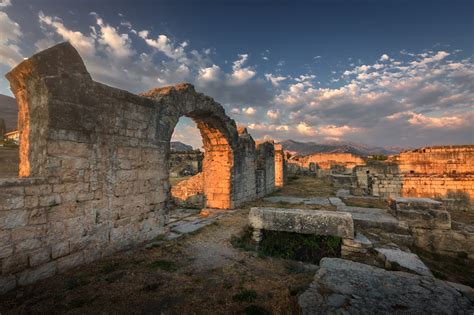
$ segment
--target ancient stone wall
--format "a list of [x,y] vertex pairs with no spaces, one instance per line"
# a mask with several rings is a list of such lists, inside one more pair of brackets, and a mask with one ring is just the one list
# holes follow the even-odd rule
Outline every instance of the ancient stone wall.
[[202,163],[204,155],[203,153],[198,151],[182,152],[175,152],[171,151],[170,154],[170,161],[169,159],[170,167],[170,177],[180,177],[185,176],[194,175],[202,171]]
[[474,145],[467,145],[465,146],[451,146],[429,147],[402,153],[398,156],[393,157],[389,162],[396,166],[399,169],[381,169],[375,170],[369,176],[368,190],[373,194],[377,196],[395,196],[418,197],[447,198],[453,193],[464,194],[474,201]]
[[426,147],[411,151],[403,152],[393,158],[393,161],[400,167],[400,173],[443,174],[474,174],[474,145],[457,145],[453,146],[444,146]]
[[285,154],[283,148],[281,144],[274,144],[275,166],[275,187],[281,188],[282,187],[286,184],[287,180],[287,171]]
[[235,122],[226,115],[223,107],[207,96],[195,92],[193,86],[186,84],[152,90],[139,96],[95,82],[91,78],[76,50],[67,42],[43,51],[24,61],[7,75],[19,106],[20,154],[20,179],[0,180],[0,292],[8,291],[18,285],[25,285],[75,266],[156,237],[163,232],[170,198],[169,169],[170,139],[180,116],[193,118],[201,132],[205,149],[202,177],[204,199],[207,207],[226,209],[235,207],[256,196],[255,178],[255,144],[249,134],[237,132]]
[[388,174],[386,175],[377,175],[371,177],[371,191],[372,195],[385,197],[392,196],[415,197],[449,198],[452,193],[463,193],[474,201],[474,175],[435,175],[413,174],[406,174],[394,175]]
[[336,165],[340,166],[344,166],[345,168],[350,170],[357,165],[364,165],[365,161],[361,157],[354,155],[350,153],[316,153],[314,154],[308,155],[300,157],[299,156],[292,159],[288,160],[288,163],[295,164],[303,171],[309,171],[313,168],[317,168],[325,171],[329,171]]
[[264,188],[258,190],[263,192],[264,195],[271,193],[275,190],[275,162],[274,145],[273,141],[264,141],[257,144],[257,159],[256,157],[257,165],[257,169],[264,171],[263,176]]
[[204,193],[204,173],[198,173],[198,174],[186,180],[184,180],[178,183],[171,188],[171,193],[173,200],[179,207],[183,207],[202,208],[205,206]]

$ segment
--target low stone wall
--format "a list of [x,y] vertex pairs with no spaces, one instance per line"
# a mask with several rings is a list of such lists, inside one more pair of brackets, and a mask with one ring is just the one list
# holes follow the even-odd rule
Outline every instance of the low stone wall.
[[204,197],[204,178],[203,173],[198,173],[198,174],[186,180],[184,180],[175,185],[171,189],[171,194],[176,205],[180,207],[184,207],[201,208],[205,206]]
[[369,193],[375,196],[387,197],[394,196],[415,197],[444,198],[449,197],[449,193],[463,193],[474,201],[474,175],[428,175],[406,174],[395,175],[389,174],[382,174],[369,177]]
[[474,145],[454,145],[452,146],[442,146],[426,147],[411,151],[403,152],[394,157],[394,162],[399,165],[400,171],[402,173],[441,174],[474,174]]
[[414,245],[423,250],[438,254],[467,259],[474,260],[474,230],[470,227],[456,222],[452,222],[450,215],[442,203],[426,198],[406,198],[396,197],[390,199],[390,206],[394,215],[401,221],[406,223],[414,240]]

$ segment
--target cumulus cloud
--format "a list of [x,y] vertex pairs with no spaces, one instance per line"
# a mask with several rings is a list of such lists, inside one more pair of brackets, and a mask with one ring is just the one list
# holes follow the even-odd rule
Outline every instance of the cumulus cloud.
[[382,61],[387,61],[391,58],[386,54],[383,54],[380,58],[379,60]]
[[110,54],[118,58],[126,58],[131,56],[136,53],[131,46],[131,41],[128,34],[119,34],[116,28],[111,26],[103,21],[97,14],[93,14],[100,29],[98,40],[100,44],[104,45]]
[[[117,26],[92,12],[89,28],[79,28],[70,24],[68,20],[39,12],[38,21],[42,35],[35,41],[35,49],[40,50],[62,41],[70,41],[78,50],[95,80],[134,92],[138,92],[149,88],[182,82],[194,83],[197,90],[213,97],[220,102],[237,122],[248,126],[255,138],[270,137],[280,140],[290,138],[306,141],[347,140],[383,145],[406,145],[430,144],[437,141],[457,142],[472,138],[474,87],[474,68],[471,58],[460,59],[455,52],[444,50],[416,53],[384,54],[372,62],[364,60],[332,72],[333,78],[331,82],[316,82],[316,75],[312,73],[286,73],[280,68],[284,65],[283,61],[278,62],[276,70],[257,74],[258,64],[249,64],[250,55],[246,53],[237,55],[229,70],[211,58],[220,53],[216,50],[207,48],[196,50],[190,41],[144,30],[136,32],[131,22],[122,19]],[[25,47],[22,31],[19,24],[11,20],[6,13],[0,10],[0,64],[14,66],[23,59],[21,47]],[[179,125],[177,130],[185,140],[188,129],[179,130]],[[0,9],[8,5],[10,1],[1,1]],[[200,138],[197,132],[187,135]],[[265,52],[257,57],[266,57],[269,52]]]
[[164,54],[168,57],[175,60],[179,60],[185,62],[186,60],[185,48],[187,44],[186,45],[180,44],[182,45],[177,45],[173,44],[169,38],[165,35],[160,35],[155,39],[149,38],[149,30],[143,30],[138,33],[139,37],[145,40],[146,44],[156,49]]
[[239,54],[239,58],[233,63],[233,68],[232,66],[233,71],[231,75],[230,76],[230,80],[231,84],[237,85],[241,85],[251,79],[256,75],[256,72],[250,67],[244,67],[244,64],[247,62],[248,58],[248,54]]

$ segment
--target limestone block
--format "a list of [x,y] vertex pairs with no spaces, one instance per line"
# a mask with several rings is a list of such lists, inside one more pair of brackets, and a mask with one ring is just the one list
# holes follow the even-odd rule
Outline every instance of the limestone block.
[[445,210],[441,210],[430,209],[426,210],[397,210],[396,213],[398,219],[406,222],[411,227],[433,229],[451,229],[451,220],[450,213]]
[[70,253],[69,241],[64,241],[62,242],[56,242],[56,243],[52,245],[51,257],[54,259],[67,255]]
[[6,211],[0,211],[0,229],[10,229],[18,227],[27,225],[28,221],[29,213],[29,211],[25,210],[10,210]]
[[254,207],[250,209],[249,220],[250,226],[255,229],[259,229],[276,231],[293,232],[305,234],[325,235],[336,236],[350,239],[354,239],[354,227],[351,213],[328,211],[294,209],[272,208],[264,208]]
[[44,248],[40,248],[29,253],[29,266],[31,267],[35,267],[43,264],[51,260],[51,253],[50,248],[46,247]]

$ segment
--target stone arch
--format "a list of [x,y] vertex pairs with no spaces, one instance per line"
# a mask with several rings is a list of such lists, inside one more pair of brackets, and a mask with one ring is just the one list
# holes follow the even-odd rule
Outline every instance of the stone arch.
[[158,135],[159,141],[163,141],[167,156],[169,156],[170,142],[175,127],[180,117],[185,116],[191,118],[196,124],[201,134],[205,151],[203,163],[203,171],[199,178],[202,182],[202,187],[205,200],[205,206],[211,208],[227,209],[235,207],[233,192],[234,168],[235,154],[238,144],[239,137],[235,121],[227,116],[223,107],[211,98],[201,93],[197,93],[192,85],[184,83],[173,86],[153,89],[140,95],[157,100],[160,112],[158,126]]

